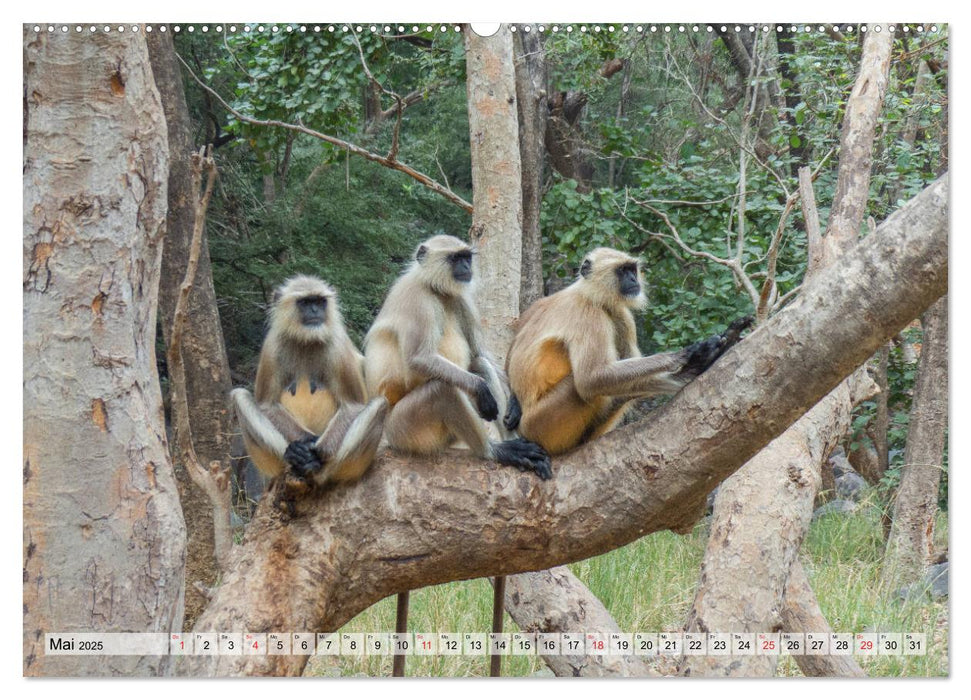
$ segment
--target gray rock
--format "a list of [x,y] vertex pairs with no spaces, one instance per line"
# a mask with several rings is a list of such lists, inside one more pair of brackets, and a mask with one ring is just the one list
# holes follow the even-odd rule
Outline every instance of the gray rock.
[[816,509],[813,514],[812,519],[814,521],[823,516],[834,514],[847,514],[855,511],[857,507],[856,503],[846,500],[834,500]]
[[859,502],[863,496],[867,488],[867,483],[858,473],[852,470],[844,471],[839,475],[834,467],[835,483],[835,490],[838,499],[848,500],[856,502]]
[[925,581],[929,587],[931,596],[934,600],[948,597],[949,593],[949,562],[944,562],[930,566],[925,577]]
[[921,580],[913,584],[901,587],[897,592],[897,597],[904,601],[922,599],[929,595],[932,600],[938,600],[949,597],[949,565],[947,561],[940,564],[932,565],[926,569],[924,575]]

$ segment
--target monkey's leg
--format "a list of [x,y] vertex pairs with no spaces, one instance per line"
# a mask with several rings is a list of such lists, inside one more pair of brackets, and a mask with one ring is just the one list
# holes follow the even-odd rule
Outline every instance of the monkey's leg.
[[335,481],[348,481],[358,479],[373,462],[384,431],[384,425],[391,406],[384,397],[377,397],[364,406],[353,404],[343,406],[314,445],[323,467],[314,480],[319,484]]
[[583,401],[576,391],[572,376],[567,376],[535,403],[524,407],[519,429],[523,436],[540,444],[551,454],[560,454],[570,450],[577,446],[593,425],[601,411],[602,407],[609,400],[602,398],[592,402]]
[[552,474],[548,453],[539,445],[523,438],[496,442],[490,441],[485,426],[465,394],[444,382],[432,381],[412,392],[396,405],[387,422],[387,435],[393,448],[419,454],[432,454],[441,451],[455,440],[463,441],[474,454],[482,458],[494,460],[502,464],[536,472],[542,479],[550,478]]
[[[235,389],[231,393],[237,416],[248,451],[256,466],[263,472],[271,476],[277,476],[283,472],[289,460],[294,457],[292,447],[315,437],[280,406],[275,404],[258,404],[247,389]],[[316,460],[315,456],[308,452],[304,457],[310,460]]]

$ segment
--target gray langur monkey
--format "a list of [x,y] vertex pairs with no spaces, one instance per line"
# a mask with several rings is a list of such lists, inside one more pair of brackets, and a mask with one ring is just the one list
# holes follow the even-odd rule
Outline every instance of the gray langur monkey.
[[335,290],[317,277],[300,275],[289,279],[277,291],[269,316],[269,329],[261,350],[254,395],[245,389],[235,389],[231,394],[248,453],[260,471],[271,478],[287,473],[317,485],[358,479],[373,461],[380,441],[389,406],[382,396],[369,401],[362,371],[363,358],[347,335],[339,309]]
[[[473,296],[473,252],[470,246],[453,236],[439,235],[426,240],[417,248],[412,266],[396,281],[365,340],[365,373],[370,393],[385,397],[392,407],[384,429],[392,449],[407,453],[425,455],[440,453],[456,442],[463,442],[475,456],[534,472],[543,480],[552,476],[549,456],[542,447],[524,438],[491,441],[484,422],[497,420],[506,395],[500,377],[480,339],[480,323]],[[396,632],[407,632],[408,591],[398,594]],[[404,656],[395,656],[393,676],[404,676]],[[501,602],[496,602],[494,613],[501,614]]]
[[472,293],[472,248],[453,236],[437,235],[419,245],[412,265],[395,283],[365,340],[365,374],[370,394],[385,397],[392,407],[385,425],[385,434],[392,449],[411,454],[428,455],[442,452],[455,442],[463,442],[475,456],[536,473],[546,480],[552,475],[548,453],[535,443],[521,438],[498,441],[490,440],[484,421],[496,421],[501,410],[497,399],[505,400],[500,375],[481,342],[478,316]]
[[578,279],[570,286],[533,304],[519,319],[513,343],[508,354],[506,368],[513,393],[504,419],[505,427],[541,444],[551,454],[560,454],[605,434],[619,422],[633,399],[662,394],[673,394],[712,365],[726,350],[738,341],[743,330],[751,325],[752,317],[737,319],[726,331],[678,351],[642,357],[638,347],[633,311],[647,305],[638,259],[611,248],[596,248],[584,258]]

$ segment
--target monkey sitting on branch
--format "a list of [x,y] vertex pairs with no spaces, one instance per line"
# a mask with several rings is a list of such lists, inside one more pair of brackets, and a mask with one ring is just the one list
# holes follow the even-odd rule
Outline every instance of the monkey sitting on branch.
[[277,291],[269,315],[269,329],[261,350],[256,378],[255,397],[245,389],[233,389],[232,396],[248,453],[260,471],[271,478],[285,474],[314,485],[357,480],[372,463],[379,445],[389,408],[388,402],[381,396],[368,402],[362,368],[363,358],[348,336],[338,306],[335,290],[317,277],[300,275],[289,279]]
[[499,401],[506,401],[500,377],[480,338],[480,322],[472,294],[472,248],[453,236],[437,235],[423,242],[416,251],[414,263],[395,283],[365,340],[365,374],[371,395],[384,396],[392,407],[384,428],[391,448],[408,454],[425,455],[438,454],[457,442],[464,443],[475,456],[534,472],[544,480],[552,476],[549,456],[543,448],[527,439],[490,440],[484,421],[495,421],[500,415]]
[[726,331],[679,351],[642,357],[638,347],[633,311],[647,305],[638,259],[610,248],[597,248],[586,256],[580,268],[580,276],[572,285],[533,304],[519,319],[516,333],[507,358],[506,368],[513,393],[504,420],[506,428],[540,444],[551,454],[561,454],[606,433],[620,421],[633,399],[676,392],[711,366],[753,322],[751,317],[738,318]]
[[[485,422],[498,419],[506,396],[500,377],[480,338],[480,323],[473,297],[473,252],[470,246],[455,237],[440,234],[425,241],[417,249],[413,265],[396,281],[365,340],[365,374],[370,392],[385,397],[392,407],[385,426],[389,446],[401,452],[420,455],[438,454],[457,442],[463,442],[475,456],[534,472],[543,480],[552,476],[549,454],[539,445],[526,439],[490,440]],[[407,632],[408,591],[398,594],[396,632]],[[404,656],[395,656],[393,676],[404,676]]]

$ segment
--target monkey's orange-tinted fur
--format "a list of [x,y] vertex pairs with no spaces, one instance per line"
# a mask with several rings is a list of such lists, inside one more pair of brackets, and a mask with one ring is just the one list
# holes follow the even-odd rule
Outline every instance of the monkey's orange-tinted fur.
[[292,416],[296,417],[302,426],[315,435],[321,435],[337,411],[338,404],[330,390],[319,388],[311,394],[309,378],[304,377],[297,382],[295,394],[291,395],[290,391],[285,389],[280,398],[280,403]]
[[244,445],[250,458],[261,473],[268,477],[276,477],[284,472],[284,462],[279,459],[270,452],[263,449],[250,440],[244,432],[243,437]]
[[617,381],[610,391],[590,390],[597,383],[586,381],[625,360],[640,359],[632,310],[645,304],[643,293],[627,297],[620,292],[617,269],[637,263],[637,259],[612,249],[600,248],[589,253],[584,274],[571,286],[533,304],[521,317],[514,340],[507,357],[507,367],[511,388],[519,400],[522,412],[519,431],[522,436],[539,443],[552,454],[563,453],[607,432],[622,418],[630,399],[638,391],[627,391],[623,385],[639,379],[637,374]]

